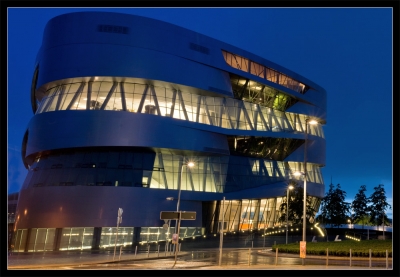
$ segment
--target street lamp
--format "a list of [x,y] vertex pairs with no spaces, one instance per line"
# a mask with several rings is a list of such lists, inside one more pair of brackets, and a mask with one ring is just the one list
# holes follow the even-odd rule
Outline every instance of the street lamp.
[[383,209],[383,213],[382,218],[383,219],[382,226],[383,240],[385,240],[385,236],[384,227],[385,226],[384,223],[385,225],[384,221],[385,217],[384,219],[385,214]]
[[[305,120],[305,134],[304,155],[304,182],[304,187],[303,208],[303,231],[302,240],[305,246],[306,242],[306,203],[307,197],[306,193],[307,189],[306,190],[307,182],[307,153],[308,133],[308,124],[314,125],[318,123],[316,120],[311,120],[307,117]],[[302,265],[304,265],[304,257],[302,260]]]
[[289,203],[289,190],[293,189],[294,187],[291,185],[289,185],[287,189],[287,197],[286,201],[287,206],[286,213],[286,244],[288,244],[288,219]]
[[179,244],[179,239],[180,227],[181,219],[180,204],[181,188],[182,178],[183,168],[184,166],[189,167],[193,167],[195,164],[192,162],[182,163],[180,177],[178,185],[178,197],[177,204],[178,220],[176,221],[176,225],[177,243],[175,249],[175,261],[173,267],[174,267],[176,263],[178,250]]

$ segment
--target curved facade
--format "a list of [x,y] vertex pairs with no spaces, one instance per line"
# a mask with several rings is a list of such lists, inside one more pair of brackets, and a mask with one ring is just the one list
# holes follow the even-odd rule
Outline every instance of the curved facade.
[[[50,20],[46,26],[33,74],[31,96],[34,115],[27,128],[22,145],[23,161],[29,171],[20,193],[15,226],[16,232],[15,251],[34,251],[80,249],[113,246],[116,233],[116,220],[118,208],[123,208],[123,223],[119,226],[118,245],[129,245],[133,243],[166,240],[175,229],[173,221],[169,232],[163,229],[164,220],[160,220],[160,211],[176,211],[177,201],[168,201],[172,197],[177,199],[179,184],[181,189],[180,210],[196,212],[196,220],[182,221],[181,236],[192,237],[216,232],[222,215],[221,200],[225,197],[225,231],[238,231],[276,226],[279,215],[278,208],[294,171],[303,171],[306,119],[316,119],[320,124],[309,126],[307,141],[307,192],[317,210],[325,190],[320,170],[325,164],[325,140],[322,127],[326,122],[326,91],[315,83],[283,67],[236,47],[180,27],[152,19],[125,14],[96,12],[80,12],[61,15]],[[194,168],[185,166],[188,161],[194,162]]]

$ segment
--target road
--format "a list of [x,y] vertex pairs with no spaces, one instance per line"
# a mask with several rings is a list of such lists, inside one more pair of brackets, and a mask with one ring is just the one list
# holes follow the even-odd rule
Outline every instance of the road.
[[[302,260],[297,255],[293,255],[280,253],[277,258],[275,253],[270,250],[237,248],[235,249],[224,249],[221,261],[221,267],[225,269],[231,268],[246,269],[254,269],[258,268],[269,269],[287,269],[296,268],[304,269],[312,267],[319,267],[325,269],[338,267],[339,268],[349,268],[350,265],[354,269],[386,269],[386,259],[371,259],[371,265],[368,258],[353,258],[351,264],[349,258],[329,257],[328,262],[325,256],[308,256],[302,268]],[[174,261],[174,257],[170,252],[166,255],[163,253],[159,255],[156,252],[149,255],[154,258],[135,260],[136,259],[123,260],[116,262],[106,262],[95,264],[80,264],[55,267],[51,267],[51,269],[61,269],[122,270],[133,270],[137,269],[150,270],[160,270],[173,269]],[[219,249],[198,249],[195,251],[186,251],[185,254],[178,258],[174,269],[216,269],[219,265]],[[388,269],[392,269],[392,259],[388,260]]]

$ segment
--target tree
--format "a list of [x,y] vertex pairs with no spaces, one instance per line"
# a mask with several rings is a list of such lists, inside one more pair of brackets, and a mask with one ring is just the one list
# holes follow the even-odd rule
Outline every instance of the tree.
[[388,219],[385,213],[386,209],[392,207],[387,203],[386,198],[386,196],[384,186],[383,184],[380,184],[376,187],[374,187],[374,191],[372,194],[369,198],[370,205],[368,211],[369,209],[370,217],[370,222],[374,225],[379,226],[380,224],[384,224],[384,222],[388,223]]
[[353,215],[353,221],[356,223],[361,223],[364,230],[364,228],[365,224],[369,218],[368,208],[369,200],[365,194],[366,190],[366,186],[362,185],[359,190],[354,199],[351,205],[354,214]]
[[[304,191],[303,187],[299,186],[296,181],[293,180],[288,183],[288,186],[291,185],[295,188],[289,191],[289,204],[288,221],[291,221],[294,225],[302,224],[303,220],[303,203]],[[282,200],[280,207],[279,206],[280,212],[280,216],[278,221],[282,223],[286,223],[287,196],[285,190],[285,195]],[[306,217],[310,219],[314,217],[316,212],[314,208],[311,206],[311,202],[312,198],[307,195],[306,212]]]
[[329,186],[328,192],[325,195],[321,202],[320,214],[317,218],[318,222],[325,223],[329,223],[330,219],[329,218],[329,210],[328,208],[330,201],[331,196],[334,192],[334,187],[332,183]]
[[342,224],[346,223],[347,216],[350,210],[350,203],[345,202],[346,192],[341,189],[340,184],[337,184],[335,189],[331,182],[329,189],[321,203],[321,214],[318,218],[319,220],[332,225],[338,227]]

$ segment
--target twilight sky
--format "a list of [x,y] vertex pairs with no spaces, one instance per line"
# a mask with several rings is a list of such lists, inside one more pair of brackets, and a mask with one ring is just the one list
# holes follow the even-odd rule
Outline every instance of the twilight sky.
[[[22,163],[21,154],[22,139],[29,122],[33,116],[30,100],[30,87],[33,74],[36,55],[40,47],[45,24],[52,18],[61,14],[79,11],[111,11],[139,15],[157,19],[187,28],[244,49],[294,71],[318,84],[327,91],[327,123],[324,127],[326,142],[326,165],[322,170],[327,191],[331,180],[334,185],[339,184],[347,194],[346,201],[351,202],[361,185],[367,185],[367,196],[371,196],[374,187],[383,183],[389,204],[393,206],[392,196],[393,182],[392,152],[393,138],[392,134],[393,61],[393,10],[389,8],[8,8],[8,15],[8,193],[19,191],[27,172]],[[392,218],[392,208],[387,215]]]

